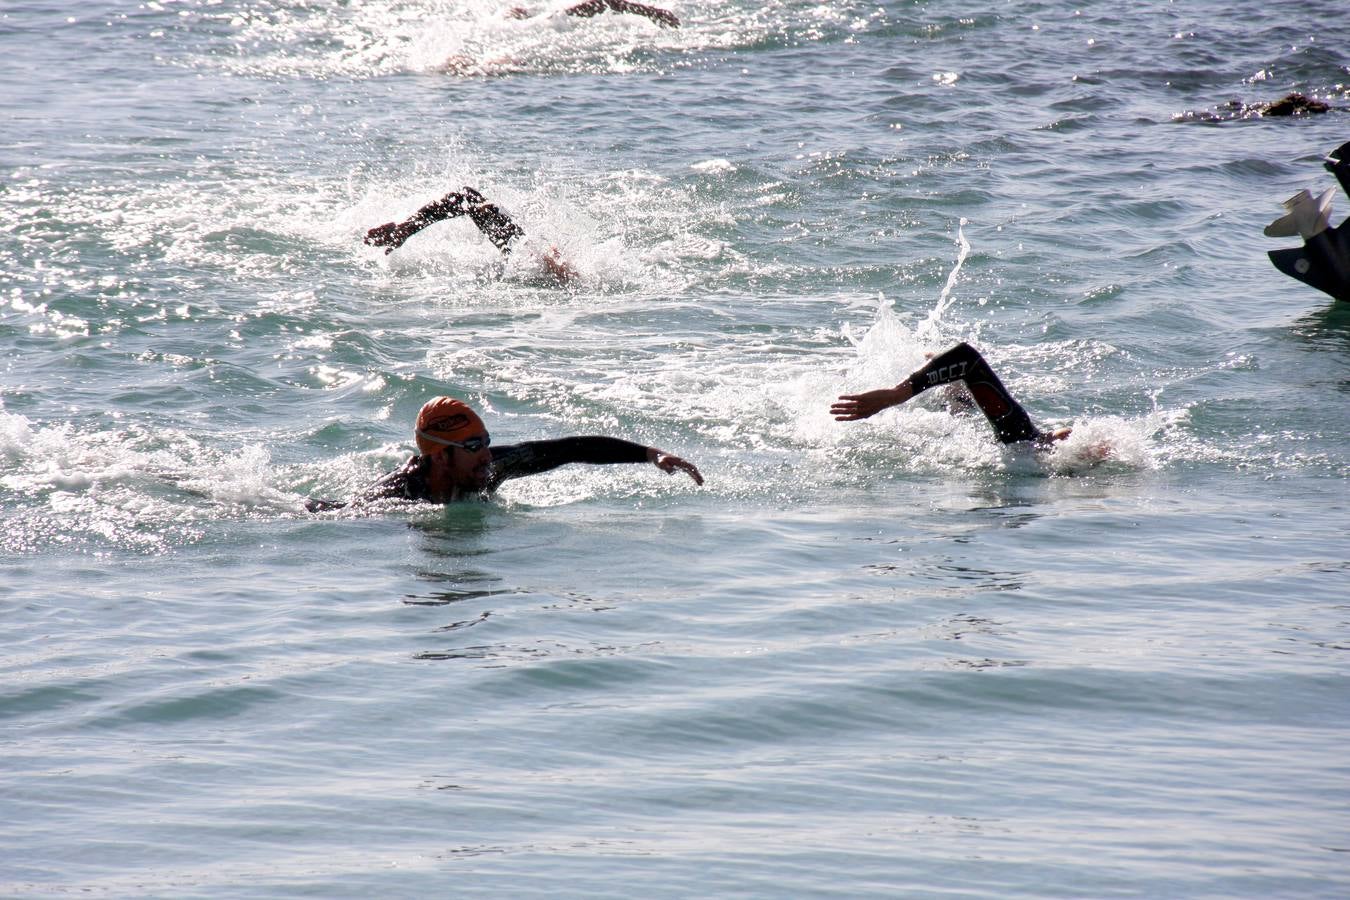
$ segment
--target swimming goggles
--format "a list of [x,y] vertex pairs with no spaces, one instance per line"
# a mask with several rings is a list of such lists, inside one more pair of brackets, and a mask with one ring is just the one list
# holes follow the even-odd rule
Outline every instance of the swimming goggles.
[[416,435],[427,440],[440,445],[462,449],[474,454],[489,446],[491,442],[490,436],[476,437],[469,438],[461,442],[447,440],[433,435],[421,429],[416,429]]

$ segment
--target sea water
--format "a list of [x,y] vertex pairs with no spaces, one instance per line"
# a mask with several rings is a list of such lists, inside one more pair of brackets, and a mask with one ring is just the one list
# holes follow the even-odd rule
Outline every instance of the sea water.
[[[1196,2],[670,2],[679,30],[633,16],[507,18],[507,2],[259,0],[33,1],[0,5],[0,741],[0,892],[7,896],[556,896],[1343,897],[1350,893],[1350,580],[1347,576],[1350,309],[1274,270],[1264,252],[1299,242],[1261,235],[1291,193],[1334,185],[1320,158],[1350,137],[1350,21],[1340,0],[1275,5]],[[438,393],[474,403],[499,444],[575,434],[612,434],[679,453],[702,468],[705,486],[643,466],[571,467],[507,484],[492,502],[305,514],[307,496],[346,497],[408,458],[415,411]],[[829,418],[836,395],[897,383],[932,353],[963,339],[977,345],[1038,423],[1076,429],[1048,458],[999,447],[987,426],[923,398],[860,423]],[[436,225],[387,256],[361,235],[467,184],[503,205],[528,232],[505,261],[464,219]],[[1269,102],[1295,90],[1343,108],[1318,117],[1266,119],[1227,105]],[[538,262],[555,245],[581,277],[560,288]]]

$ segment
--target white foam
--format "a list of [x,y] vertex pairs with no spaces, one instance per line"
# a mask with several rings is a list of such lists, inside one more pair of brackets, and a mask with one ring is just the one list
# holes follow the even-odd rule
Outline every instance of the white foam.
[[[846,35],[866,21],[854,4],[810,4],[762,3],[743,8],[725,3],[681,2],[666,4],[681,18],[680,28],[663,28],[642,16],[607,12],[585,20],[562,14],[573,3],[485,2],[478,0],[389,0],[377,3],[313,4],[280,0],[266,13],[245,10],[224,14],[213,8],[181,11],[183,16],[209,18],[212,31],[226,31],[225,38],[193,57],[169,61],[248,74],[367,77],[410,71],[441,77],[489,77],[533,73],[627,73],[687,64],[691,55],[754,45],[766,40],[813,41]],[[538,14],[521,20],[506,14],[513,6],[523,6]]]
[[279,490],[274,484],[276,473],[272,465],[270,452],[266,447],[254,444],[241,447],[227,454],[208,469],[196,467],[178,482],[183,487],[199,493],[215,502],[226,506],[248,508],[260,508],[275,511],[283,510],[294,504],[294,495],[289,491]]
[[721,158],[717,158],[691,164],[690,168],[701,173],[723,174],[735,171],[735,166],[728,160]]
[[1142,470],[1156,468],[1156,456],[1151,439],[1161,426],[1161,421],[1153,415],[1132,419],[1116,416],[1089,417],[1075,422],[1068,438],[1055,444],[1050,452],[1043,454],[1045,463],[1054,474],[1078,474],[1101,466]]
[[38,426],[25,417],[0,411],[0,484],[12,497],[7,526],[13,533],[4,545],[24,548],[41,545],[44,535],[59,531],[65,544],[93,543],[157,551],[196,537],[203,523],[231,516],[255,514],[273,516],[297,511],[302,499],[293,489],[294,475],[272,465],[268,449],[261,445],[210,447],[186,432],[159,428],[151,432],[135,427],[100,430],[83,420],[80,429],[64,422]]

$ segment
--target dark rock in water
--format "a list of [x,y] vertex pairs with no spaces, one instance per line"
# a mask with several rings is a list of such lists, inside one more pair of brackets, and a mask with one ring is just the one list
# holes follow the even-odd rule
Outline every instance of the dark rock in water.
[[1275,101],[1247,104],[1236,99],[1220,105],[1215,112],[1188,112],[1173,116],[1175,120],[1212,122],[1236,119],[1246,119],[1262,117],[1281,117],[1288,118],[1327,113],[1333,111],[1350,111],[1347,107],[1335,106],[1295,91]]
[[1274,117],[1282,117],[1326,113],[1332,108],[1323,102],[1299,93],[1290,93],[1279,100],[1266,104],[1256,104],[1249,108],[1261,116]]

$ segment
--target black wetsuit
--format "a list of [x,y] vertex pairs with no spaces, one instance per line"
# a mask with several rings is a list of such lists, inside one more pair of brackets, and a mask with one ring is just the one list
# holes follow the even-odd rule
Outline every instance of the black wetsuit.
[[645,16],[662,26],[679,27],[679,19],[667,10],[625,0],[588,0],[563,10],[566,15],[584,18],[590,18],[604,11],[606,7],[617,13],[632,13]]
[[[648,463],[647,446],[620,439],[602,436],[580,436],[490,447],[492,467],[487,486],[472,496],[486,496],[507,480],[545,472],[569,463],[604,464]],[[387,474],[361,492],[353,502],[362,503],[385,499],[397,499],[421,502],[433,502],[428,481],[430,456],[413,456],[399,469]],[[311,513],[340,508],[349,504],[341,501],[310,499],[305,506]]]
[[1046,436],[1032,423],[1028,415],[1007,390],[978,351],[964,341],[929,361],[926,365],[911,375],[907,381],[915,395],[931,387],[962,380],[976,403],[992,425],[999,440],[1005,444],[1045,440]]
[[487,201],[481,193],[471,187],[465,187],[462,192],[451,192],[439,199],[425,205],[403,223],[393,223],[370,230],[365,239],[366,243],[378,246],[386,246],[386,252],[390,252],[418,232],[441,221],[467,215],[492,244],[505,254],[511,253],[512,242],[525,236],[525,231],[497,206]]
[[488,203],[481,193],[467,186],[464,190],[464,197],[470,204],[467,213],[478,229],[503,253],[509,253],[511,249],[511,241],[524,236],[525,232],[494,204]]

